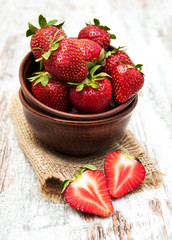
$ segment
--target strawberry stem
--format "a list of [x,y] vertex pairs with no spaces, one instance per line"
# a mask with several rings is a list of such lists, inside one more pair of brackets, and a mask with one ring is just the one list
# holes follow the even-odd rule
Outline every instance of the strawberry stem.
[[76,171],[74,175],[71,179],[64,180],[61,184],[61,189],[62,189],[61,193],[63,193],[67,187],[71,182],[74,182],[78,180],[82,175],[82,173],[88,169],[92,170],[93,171],[97,170],[97,168],[95,166],[87,164],[88,165],[85,165],[79,168],[80,169]]

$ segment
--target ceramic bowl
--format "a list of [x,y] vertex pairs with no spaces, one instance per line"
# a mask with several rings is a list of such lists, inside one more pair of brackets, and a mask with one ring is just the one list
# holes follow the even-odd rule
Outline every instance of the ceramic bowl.
[[115,140],[119,138],[126,127],[129,121],[133,111],[136,106],[138,99],[137,95],[129,105],[122,111],[116,114],[102,119],[90,120],[83,120],[83,121],[68,119],[61,118],[56,116],[54,117],[44,113],[34,108],[27,102],[20,87],[19,95],[23,108],[24,114],[26,118],[28,123],[35,134],[41,141],[47,144],[58,151],[62,153],[74,155],[84,155],[93,153],[108,148],[113,145]]
[[124,110],[127,106],[131,104],[131,102],[135,99],[136,95],[135,95],[125,103],[118,105],[114,108],[109,110],[102,113],[94,114],[77,114],[60,111],[47,106],[46,105],[42,103],[33,96],[31,92],[31,85],[28,79],[27,78],[32,76],[33,72],[39,71],[39,64],[35,62],[34,56],[30,51],[24,58],[21,63],[19,70],[19,77],[22,90],[25,98],[30,105],[34,108],[40,111],[50,115],[59,117],[67,119],[80,120],[91,120],[102,119],[119,113],[119,112]]

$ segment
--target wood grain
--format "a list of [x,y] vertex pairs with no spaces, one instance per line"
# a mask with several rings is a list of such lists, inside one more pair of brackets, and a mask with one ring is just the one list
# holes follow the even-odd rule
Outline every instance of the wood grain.
[[1,193],[8,189],[9,186],[12,181],[12,179],[10,173],[11,169],[10,158],[10,151],[11,151],[8,138],[9,131],[9,127],[7,121],[7,101],[4,95],[3,95],[1,96],[0,97],[0,117],[1,115],[0,122],[0,164],[0,193]]

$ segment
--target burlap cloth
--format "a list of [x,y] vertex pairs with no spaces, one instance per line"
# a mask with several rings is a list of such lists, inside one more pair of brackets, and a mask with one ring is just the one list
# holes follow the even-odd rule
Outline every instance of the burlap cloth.
[[90,164],[94,165],[99,169],[103,171],[105,158],[110,151],[117,150],[122,150],[132,155],[134,155],[141,161],[144,166],[146,170],[146,176],[144,181],[136,191],[141,191],[145,188],[150,188],[159,186],[162,181],[162,176],[161,172],[157,169],[154,162],[150,158],[146,150],[142,147],[133,134],[129,129],[125,130],[122,136],[118,142],[114,142],[114,146],[108,150],[99,152],[88,156],[81,157],[73,156],[69,156],[61,154],[42,143],[38,140],[30,128],[27,122],[23,113],[22,106],[20,102],[18,94],[15,94],[12,99],[10,104],[9,111],[9,115],[13,120],[16,133],[18,141],[23,151],[30,162],[35,172],[37,177],[40,184],[40,190],[46,200],[53,200],[51,201],[56,202],[62,198],[61,193],[60,183],[64,180],[70,178],[77,169],[81,166],[85,164]]

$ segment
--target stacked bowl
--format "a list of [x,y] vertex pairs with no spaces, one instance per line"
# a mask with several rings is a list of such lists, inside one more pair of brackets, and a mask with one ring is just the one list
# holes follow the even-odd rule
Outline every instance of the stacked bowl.
[[21,63],[19,71],[19,76],[21,87],[19,91],[19,96],[23,107],[23,111],[27,121],[37,138],[43,142],[54,148],[59,152],[66,154],[77,155],[84,155],[93,153],[113,146],[114,142],[121,136],[127,125],[138,100],[138,95],[136,94],[126,102],[117,106],[114,108],[102,113],[94,114],[79,114],[60,111],[47,106],[34,97],[31,92],[31,85],[28,79],[33,73],[37,71],[39,64],[35,62],[34,57],[30,51],[24,58]]

